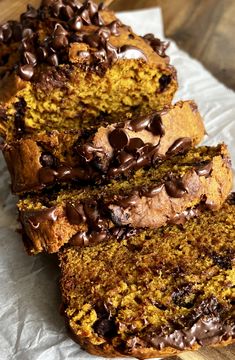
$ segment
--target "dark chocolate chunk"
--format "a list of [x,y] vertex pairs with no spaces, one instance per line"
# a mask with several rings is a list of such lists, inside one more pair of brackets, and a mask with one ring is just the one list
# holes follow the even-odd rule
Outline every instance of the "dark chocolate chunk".
[[32,78],[34,74],[34,70],[32,65],[28,65],[29,64],[25,65],[20,65],[18,69],[18,73],[20,77],[24,80],[26,80],[26,81],[31,79]]
[[227,270],[232,270],[232,261],[235,255],[235,253],[231,251],[227,251],[227,253],[225,254],[219,254],[215,252],[212,253],[211,257],[214,263],[215,264],[219,266],[221,268]]
[[106,319],[101,319],[96,321],[93,326],[94,331],[100,336],[104,337],[105,338],[110,338],[114,337],[117,333],[117,330],[115,322],[113,318],[108,319],[104,318]]
[[180,198],[184,196],[187,192],[187,190],[184,185],[181,179],[175,179],[173,180],[168,181],[165,183],[165,187],[167,194],[171,197],[176,198]]
[[192,284],[184,284],[179,288],[175,289],[173,293],[172,294],[172,299],[175,305],[179,306],[180,307],[190,308],[193,306],[192,299],[194,296],[192,297],[191,293],[192,291]]
[[186,137],[184,138],[180,138],[178,139],[171,145],[166,154],[168,156],[172,156],[180,153],[184,153],[184,152],[189,150],[192,146],[192,142],[191,138]]
[[116,150],[121,150],[126,146],[128,145],[129,141],[129,137],[126,132],[122,129],[115,129],[108,135],[110,145]]

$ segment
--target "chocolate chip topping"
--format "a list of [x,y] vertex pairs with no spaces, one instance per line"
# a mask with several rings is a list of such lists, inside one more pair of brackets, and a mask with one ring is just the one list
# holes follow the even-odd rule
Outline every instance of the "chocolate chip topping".
[[166,154],[168,156],[173,156],[180,153],[183,153],[189,150],[192,146],[192,141],[190,138],[186,137],[184,138],[180,138],[178,139],[171,145]]
[[[129,44],[125,44],[120,47],[112,45],[110,41],[110,36],[120,36],[120,27],[125,27],[131,33],[129,38],[134,37],[130,28],[126,27],[118,20],[113,21],[109,24],[105,23],[101,13],[103,7],[90,0],[83,3],[75,1],[60,0],[62,1],[42,1],[42,5],[37,9],[29,5],[26,12],[21,15],[20,22],[14,21],[10,21],[0,26],[0,42],[7,43],[19,41],[19,46],[20,60],[18,64],[18,75],[23,79],[27,81],[32,80],[37,68],[40,64],[45,63],[51,66],[57,66],[63,63],[69,63],[69,52],[71,44],[75,42],[80,43],[85,43],[91,47],[85,51],[79,51],[77,55],[83,61],[93,70],[101,73],[105,71],[115,62],[120,59],[139,59],[145,61],[149,60],[143,50],[135,46]],[[161,57],[166,58],[165,52],[167,45],[159,40],[148,34],[143,38]],[[41,24],[47,22],[47,27],[49,34],[45,34],[44,40],[42,37]],[[169,77],[160,79],[161,88],[165,88],[170,81]],[[85,29],[88,25],[90,30]],[[90,29],[91,25],[95,29]]]
[[172,179],[174,180],[170,180],[165,183],[165,187],[167,194],[171,197],[176,198],[180,198],[184,196],[187,192],[187,190],[181,179]]
[[120,150],[127,146],[129,142],[129,138],[127,134],[124,130],[120,129],[114,129],[109,135],[109,141],[111,146],[116,150]]

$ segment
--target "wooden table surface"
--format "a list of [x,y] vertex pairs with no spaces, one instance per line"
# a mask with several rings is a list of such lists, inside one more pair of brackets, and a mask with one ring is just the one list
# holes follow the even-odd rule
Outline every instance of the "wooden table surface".
[[[235,0],[115,0],[111,7],[116,11],[136,9],[158,6],[162,8],[164,19],[165,33],[167,37],[174,39],[179,46],[201,62],[223,83],[235,90],[235,43],[234,39],[235,33]],[[224,349],[214,348],[203,349],[197,352],[191,352],[185,353],[177,357],[168,358],[168,360],[235,360],[235,346],[231,346]],[[28,1],[33,5],[38,5],[39,0],[0,0],[0,23],[13,18],[17,18],[19,14],[23,11]]]

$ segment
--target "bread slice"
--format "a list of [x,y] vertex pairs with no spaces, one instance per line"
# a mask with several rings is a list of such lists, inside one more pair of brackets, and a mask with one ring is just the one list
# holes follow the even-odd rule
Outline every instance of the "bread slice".
[[202,204],[215,210],[220,208],[231,190],[232,184],[232,170],[227,147],[223,144],[216,147],[200,147],[196,149],[192,149],[186,154],[177,155],[157,166],[147,169],[139,169],[126,180],[118,181],[114,180],[102,186],[63,190],[59,192],[49,191],[43,195],[26,197],[18,202],[19,215],[29,253],[34,254],[42,251],[51,252],[57,252],[62,246],[70,241],[80,246],[95,242],[103,241],[124,227],[141,228],[157,228],[170,222],[180,222],[182,217],[189,217],[195,213],[197,205]]
[[184,350],[195,350],[203,346],[227,345],[235,341],[235,193],[221,209],[217,212],[205,211],[197,218],[192,219],[180,226],[169,226],[156,230],[144,230],[129,238],[125,235],[117,241],[115,236],[107,242],[83,248],[68,246],[60,254],[62,300],[66,319],[72,338],[90,353],[107,357],[126,356],[141,359],[174,355]]
[[194,101],[181,101],[172,106],[165,107],[162,111],[151,112],[144,115],[137,115],[130,117],[122,117],[117,121],[111,117],[83,123],[80,130],[47,131],[26,135],[20,139],[6,142],[2,149],[11,175],[13,192],[21,194],[32,191],[40,191],[46,187],[61,183],[92,181],[97,183],[102,182],[105,178],[116,177],[123,175],[127,176],[130,172],[139,168],[161,160],[165,157],[187,150],[192,146],[197,145],[203,138],[205,132],[203,122]]
[[121,23],[112,11],[90,0],[86,0],[83,4],[79,0],[61,2],[43,0],[38,10],[29,5],[26,12],[22,14],[19,21],[9,21],[0,27],[0,134],[9,140],[13,138],[20,137],[27,132],[46,130],[80,128],[80,119],[93,119],[104,114],[124,114],[134,109],[145,110],[158,110],[170,104],[177,87],[176,73],[174,68],[169,65],[169,59],[165,53],[167,45],[151,35],[143,37],[137,36],[131,28]]

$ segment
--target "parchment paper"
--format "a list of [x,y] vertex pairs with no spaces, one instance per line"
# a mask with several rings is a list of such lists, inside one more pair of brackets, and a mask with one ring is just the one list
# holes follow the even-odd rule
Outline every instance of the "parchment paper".
[[[24,251],[20,234],[16,233],[17,223],[17,212],[15,207],[16,197],[10,196],[9,179],[4,162],[1,157],[0,164],[0,360],[65,360],[99,359],[80,350],[79,346],[69,339],[64,328],[64,322],[58,311],[60,300],[58,288],[59,274],[55,257],[43,255],[29,258]],[[180,88],[175,99],[195,99],[204,118],[208,135],[206,144],[215,144],[222,141],[228,144],[235,164],[235,150],[234,146],[235,132],[235,93],[218,82],[210,73],[206,71],[200,63],[192,59],[185,53],[177,48],[173,42],[168,52],[171,58],[171,62],[175,65],[178,71]],[[163,39],[163,29],[160,9],[155,9],[122,13],[120,17],[124,22],[131,25],[137,33],[142,34],[152,32]]]

